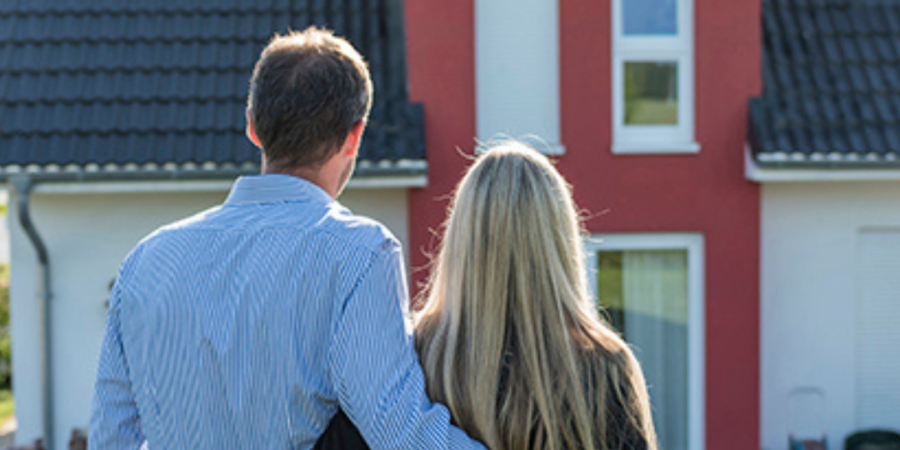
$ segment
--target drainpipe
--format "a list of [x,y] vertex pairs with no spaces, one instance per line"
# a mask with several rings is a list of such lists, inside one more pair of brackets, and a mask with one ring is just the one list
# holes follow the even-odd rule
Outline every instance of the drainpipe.
[[42,316],[41,328],[42,340],[41,364],[42,368],[41,374],[43,405],[42,409],[44,434],[44,447],[49,450],[55,450],[53,435],[54,428],[52,407],[53,403],[52,374],[52,332],[51,315],[52,297],[50,263],[47,249],[32,221],[30,207],[30,196],[34,183],[33,178],[27,175],[10,177],[10,181],[18,195],[17,210],[19,221],[23,229],[28,236],[36,252],[38,263],[38,277],[40,282],[39,301],[39,309]]

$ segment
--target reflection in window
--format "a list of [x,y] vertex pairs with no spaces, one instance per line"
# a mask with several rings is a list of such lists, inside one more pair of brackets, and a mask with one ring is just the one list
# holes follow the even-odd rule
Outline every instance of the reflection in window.
[[624,30],[624,35],[649,35],[653,36],[666,35],[674,35],[678,34],[676,0],[623,0]]
[[601,251],[597,253],[597,295],[613,326],[618,329],[633,348],[645,374],[650,394],[655,426],[660,442],[660,448],[671,450],[686,450],[688,443],[688,326],[688,255],[686,250],[637,250],[633,251]]
[[677,61],[669,62],[625,62],[625,125],[678,125],[678,78]]

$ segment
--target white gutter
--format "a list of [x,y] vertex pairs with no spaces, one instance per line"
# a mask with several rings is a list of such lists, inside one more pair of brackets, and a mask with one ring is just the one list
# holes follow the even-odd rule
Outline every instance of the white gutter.
[[771,182],[865,182],[892,181],[900,181],[900,169],[867,168],[863,167],[843,168],[772,168],[760,166],[753,157],[749,145],[745,145],[745,177],[749,180],[760,183]]
[[[0,183],[18,176],[35,180],[34,192],[59,194],[74,193],[198,192],[227,191],[236,177],[259,173],[259,166],[247,163],[241,166],[230,164],[217,165],[213,163],[199,165],[191,163],[180,165],[169,163],[164,165],[150,164],[141,166],[134,164],[117,165],[109,164],[102,166],[91,164],[84,166],[33,165],[25,166],[0,166]],[[427,163],[423,161],[400,160],[379,162],[360,161],[348,185],[350,189],[401,188],[416,188],[427,186]]]
[[[159,180],[155,181],[116,181],[46,182],[34,186],[33,192],[41,194],[105,194],[128,193],[173,192],[227,192],[233,184],[233,180]],[[347,186],[348,189],[411,188],[426,187],[428,178],[424,175],[408,176],[371,177],[351,178]]]

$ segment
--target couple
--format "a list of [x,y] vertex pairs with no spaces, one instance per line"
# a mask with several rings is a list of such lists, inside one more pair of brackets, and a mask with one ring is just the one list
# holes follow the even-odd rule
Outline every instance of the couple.
[[353,215],[335,201],[352,172],[372,100],[372,84],[364,61],[347,41],[315,28],[274,39],[264,50],[251,79],[247,135],[263,152],[263,175],[238,178],[224,205],[160,229],[145,239],[126,257],[113,292],[96,381],[89,440],[90,449],[289,449],[332,448],[412,449],[477,448],[506,449],[656,449],[648,398],[641,370],[627,345],[598,315],[588,292],[578,217],[567,184],[545,157],[519,143],[509,142],[488,149],[476,160],[457,188],[424,306],[410,328],[407,287],[401,249],[395,238],[379,223]]

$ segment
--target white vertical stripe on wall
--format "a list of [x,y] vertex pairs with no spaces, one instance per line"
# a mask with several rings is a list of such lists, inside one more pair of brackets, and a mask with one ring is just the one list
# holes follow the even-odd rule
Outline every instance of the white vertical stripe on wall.
[[541,149],[555,154],[563,151],[560,136],[559,42],[558,0],[475,0],[475,12],[477,131],[479,140],[487,141],[499,133],[518,138],[536,135],[551,147]]
[[860,428],[886,427],[895,429],[900,428],[900,326],[900,276],[900,229],[892,230],[863,230],[859,236],[859,261],[857,319],[857,375],[856,382],[857,398],[856,425]]

